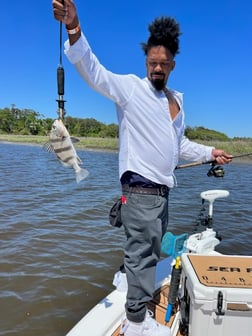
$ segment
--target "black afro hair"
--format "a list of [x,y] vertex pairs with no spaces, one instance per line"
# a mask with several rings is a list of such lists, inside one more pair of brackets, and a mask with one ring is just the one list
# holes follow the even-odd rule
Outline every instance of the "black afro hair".
[[169,50],[172,54],[174,56],[179,53],[179,37],[181,34],[180,30],[179,25],[174,19],[170,17],[164,17],[164,16],[155,19],[149,26],[150,35],[147,43],[142,43],[141,46],[146,56],[152,47],[159,46],[163,46]]

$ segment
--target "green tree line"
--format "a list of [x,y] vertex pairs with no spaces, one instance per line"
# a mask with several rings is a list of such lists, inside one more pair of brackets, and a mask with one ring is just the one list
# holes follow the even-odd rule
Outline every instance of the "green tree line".
[[[34,110],[28,109],[20,109],[15,107],[15,105],[12,105],[11,108],[0,109],[0,132],[6,134],[29,135],[47,135],[51,129],[54,119],[46,118],[42,115]],[[84,119],[80,118],[75,118],[68,116],[64,118],[64,123],[68,130],[70,134],[83,137],[118,137],[118,124],[111,124],[107,125],[92,118],[88,118]]]
[[[0,109],[0,133],[5,134],[30,135],[48,135],[53,123],[54,119],[48,118],[33,110],[29,109],[19,109],[14,104],[9,108]],[[64,118],[64,123],[71,135],[82,137],[118,138],[118,125],[114,123],[107,125],[92,118],[76,118],[69,116]],[[185,133],[188,138],[192,140],[219,141],[226,141],[231,140],[228,136],[223,133],[214,130],[210,130],[203,127],[187,127]],[[235,138],[232,140],[239,140],[245,138]]]

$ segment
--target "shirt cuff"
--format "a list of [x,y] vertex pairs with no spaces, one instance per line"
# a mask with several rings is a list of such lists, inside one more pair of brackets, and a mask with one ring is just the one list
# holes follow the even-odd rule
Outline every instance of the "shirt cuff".
[[212,160],[212,150],[216,148],[211,146],[206,146],[206,159],[207,161]]
[[65,48],[64,52],[69,61],[73,64],[75,64],[81,60],[85,54],[90,48],[88,43],[83,33],[81,33],[81,37],[72,45],[71,46],[68,39],[64,44],[64,48]]

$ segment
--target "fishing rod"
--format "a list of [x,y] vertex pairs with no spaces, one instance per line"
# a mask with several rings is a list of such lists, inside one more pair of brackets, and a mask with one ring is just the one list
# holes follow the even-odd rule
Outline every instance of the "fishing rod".
[[[206,161],[199,161],[186,164],[183,164],[175,167],[176,170],[179,169],[187,168],[201,165],[210,164],[211,164],[212,167],[210,169],[207,174],[207,176],[222,177],[224,176],[224,171],[223,167],[219,166],[216,166],[217,162],[216,160],[210,160]],[[252,152],[248,153],[246,153],[233,156],[232,155],[232,159],[244,157],[252,155]]]
[[[215,160],[210,160],[206,161],[198,161],[186,164],[183,164],[178,166],[177,165],[175,169],[179,169],[191,167],[196,166],[207,164],[215,164],[218,162]],[[241,154],[234,156],[232,156],[232,159],[248,156],[252,155],[252,151],[251,153]]]
[[[60,21],[60,50],[59,61],[59,65],[57,69],[57,81],[58,95],[58,99],[56,100],[58,103],[58,108],[57,112],[59,116],[59,119],[64,119],[65,113],[66,115],[64,104],[65,106],[64,93],[64,68],[62,62],[62,21]],[[62,1],[62,4],[64,4],[64,1]]]

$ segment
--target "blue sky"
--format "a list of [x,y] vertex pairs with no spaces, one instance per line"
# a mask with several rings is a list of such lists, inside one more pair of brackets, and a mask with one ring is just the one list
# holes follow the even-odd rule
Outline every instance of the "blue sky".
[[[251,106],[252,86],[252,2],[248,0],[236,0],[193,1],[184,0],[172,1],[135,0],[121,1],[116,0],[106,1],[76,0],[82,27],[93,50],[103,65],[113,72],[122,73],[134,73],[141,77],[146,75],[144,55],[139,44],[146,41],[148,37],[148,25],[155,17],[166,15],[174,17],[180,24],[182,33],[180,45],[180,53],[176,58],[176,67],[169,80],[169,86],[184,93],[184,105],[186,116],[186,125],[192,127],[201,126],[222,132],[231,137],[252,137],[252,110]],[[18,109],[33,109],[46,117],[57,118],[57,95],[56,72],[59,62],[59,23],[52,17],[51,0],[35,1],[28,0],[20,1],[4,1],[1,7],[2,17],[2,25],[0,63],[1,88],[0,93],[0,108],[9,107],[14,103]],[[63,64],[65,71],[65,106],[68,117],[94,118],[106,124],[117,122],[115,110],[113,103],[90,89],[63,55]],[[63,33],[64,41],[67,35],[64,28]]]

